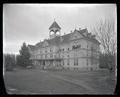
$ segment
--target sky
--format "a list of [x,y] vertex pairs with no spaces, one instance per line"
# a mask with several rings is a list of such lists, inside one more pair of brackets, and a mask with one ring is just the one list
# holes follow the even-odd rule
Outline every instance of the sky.
[[62,36],[65,32],[65,34],[72,32],[70,31],[74,31],[75,27],[77,29],[81,28],[82,29],[87,28],[89,33],[90,32],[92,31],[91,29],[100,19],[104,19],[113,17],[113,18],[117,19],[116,5],[114,4],[4,4],[3,7],[3,53],[9,53],[18,54],[21,47],[24,41],[27,44],[34,45],[42,40],[50,38],[49,37],[49,28],[54,21],[55,18],[55,20],[61,28],[61,32]]

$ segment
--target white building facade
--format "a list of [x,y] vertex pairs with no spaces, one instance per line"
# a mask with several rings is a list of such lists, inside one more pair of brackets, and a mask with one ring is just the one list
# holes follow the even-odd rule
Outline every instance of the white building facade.
[[50,38],[48,39],[43,40],[45,41],[40,42],[33,46],[34,45],[28,45],[30,52],[31,56],[30,60],[31,59],[34,65],[36,65],[36,67],[45,68],[43,69],[52,68],[58,68],[56,67],[63,69],[78,69],[85,70],[95,70],[99,69],[99,47],[100,43],[95,39],[95,35],[90,35],[92,34],[87,32],[89,31],[87,29],[83,29],[77,30],[76,29],[72,32],[68,34],[63,35],[62,36],[60,31],[61,29],[58,24],[57,24],[55,20],[51,26],[50,26],[49,30],[50,30],[49,34]]

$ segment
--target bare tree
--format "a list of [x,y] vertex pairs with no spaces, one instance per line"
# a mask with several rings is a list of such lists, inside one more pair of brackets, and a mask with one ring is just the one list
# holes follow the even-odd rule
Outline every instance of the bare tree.
[[115,54],[117,51],[117,39],[116,41],[117,37],[117,33],[115,31],[115,23],[113,19],[107,20],[106,18],[104,21],[102,20],[99,21],[97,25],[96,23],[96,25],[93,29],[93,33],[95,34],[97,39],[98,39],[101,44],[101,51],[106,54],[108,54],[115,55]]
[[115,21],[112,17],[111,19],[107,19],[103,20],[102,19],[94,26],[92,30],[94,31],[92,31],[96,36],[96,37],[101,44],[100,46],[102,54],[106,55],[106,62],[108,66],[108,69],[111,71],[114,67],[114,71],[117,65],[115,60],[117,52],[117,32],[115,31],[116,29],[115,30],[116,24],[115,26]]

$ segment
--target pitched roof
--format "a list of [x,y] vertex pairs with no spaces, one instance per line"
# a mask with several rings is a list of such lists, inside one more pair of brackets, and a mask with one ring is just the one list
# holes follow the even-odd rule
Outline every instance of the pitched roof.
[[[94,36],[96,35],[92,35],[90,32],[89,34],[86,27],[85,29],[83,29],[77,32],[82,33],[80,34],[84,36],[84,38],[97,43],[100,44],[100,43],[96,38],[92,37],[89,36]],[[84,33],[87,32],[87,35],[82,34]]]
[[[62,36],[57,36],[54,38],[50,39],[46,39],[43,41],[38,43],[34,46],[30,45],[32,46],[30,46],[33,51],[34,48],[34,50],[38,48],[43,46],[44,42],[47,41],[49,45],[53,45],[52,46],[54,45],[57,46],[61,44],[68,43],[70,42],[71,35],[75,33],[74,32],[72,33],[66,34]],[[86,36],[82,33],[86,32],[87,29],[83,29],[79,31],[78,29],[77,32],[81,34],[84,38],[91,41],[96,42],[99,44],[100,44],[99,41],[92,37],[87,36],[89,35]],[[87,34],[89,34],[88,32]],[[62,38],[62,42],[61,40]]]
[[49,29],[54,28],[56,28],[61,29],[59,25],[58,25],[56,21],[52,22],[54,23],[49,27]]

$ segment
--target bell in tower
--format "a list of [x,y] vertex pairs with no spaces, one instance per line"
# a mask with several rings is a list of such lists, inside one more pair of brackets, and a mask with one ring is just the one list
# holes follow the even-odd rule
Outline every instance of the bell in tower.
[[55,19],[53,23],[49,28],[50,32],[49,33],[50,40],[51,38],[55,38],[56,36],[60,36],[60,32],[61,28],[60,27],[56,22]]

